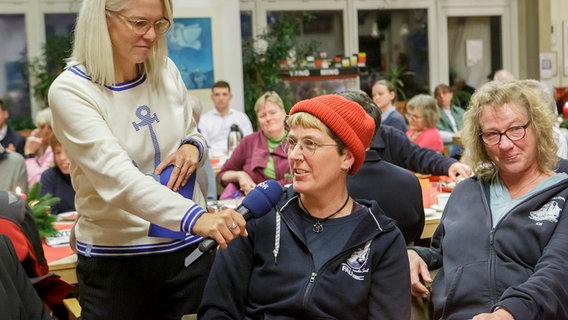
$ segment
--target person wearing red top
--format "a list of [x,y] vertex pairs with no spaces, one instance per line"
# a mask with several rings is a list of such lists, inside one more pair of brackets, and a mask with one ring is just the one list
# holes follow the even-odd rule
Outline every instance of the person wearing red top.
[[437,122],[440,117],[439,111],[436,105],[436,101],[433,97],[423,94],[419,94],[409,100],[406,107],[407,109],[407,118],[409,122],[409,129],[406,133],[410,140],[422,147],[431,149],[440,153],[443,153],[444,147],[440,133],[436,127]]

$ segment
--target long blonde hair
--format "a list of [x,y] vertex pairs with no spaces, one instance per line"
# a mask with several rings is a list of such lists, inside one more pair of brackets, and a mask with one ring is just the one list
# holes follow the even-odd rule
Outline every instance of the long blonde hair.
[[[108,28],[107,19],[109,12],[116,12],[126,8],[132,0],[83,0],[74,31],[73,51],[67,62],[67,67],[78,65],[83,65],[86,69],[87,74],[91,77],[92,81],[104,85],[110,85],[115,84],[115,69],[113,59],[113,50]],[[159,81],[160,73],[166,62],[168,53],[165,35],[159,35],[145,61],[138,65],[140,71],[148,75],[149,81],[154,82]],[[173,17],[171,0],[163,0],[164,17],[172,22]]]
[[558,147],[555,141],[552,130],[555,119],[549,109],[548,103],[540,87],[531,85],[529,81],[516,81],[507,82],[497,81],[491,81],[478,88],[472,96],[469,106],[463,117],[464,126],[461,136],[464,149],[462,160],[472,167],[477,176],[485,180],[490,180],[499,170],[491,160],[480,136],[480,118],[482,111],[488,108],[497,109],[508,103],[514,103],[521,107],[527,115],[534,130],[537,140],[537,157],[538,167],[541,172],[547,172],[555,169],[558,162],[557,151]]

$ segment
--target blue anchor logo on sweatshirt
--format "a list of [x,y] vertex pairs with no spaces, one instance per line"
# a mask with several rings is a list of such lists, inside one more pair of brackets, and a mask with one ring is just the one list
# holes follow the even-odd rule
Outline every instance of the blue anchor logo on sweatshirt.
[[155,152],[154,161],[156,167],[161,161],[161,157],[160,150],[157,138],[152,125],[155,121],[158,124],[159,120],[155,112],[152,115],[150,108],[146,105],[142,105],[137,108],[136,113],[137,116],[141,121],[137,123],[135,122],[131,122],[135,130],[138,131],[142,128],[141,127],[147,126],[149,130]]

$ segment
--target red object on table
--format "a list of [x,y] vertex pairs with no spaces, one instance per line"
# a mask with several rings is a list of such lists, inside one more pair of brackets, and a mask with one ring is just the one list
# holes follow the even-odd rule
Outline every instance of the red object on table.
[[71,255],[73,254],[73,251],[70,246],[52,247],[47,245],[43,239],[42,242],[42,246],[44,251],[44,255],[48,263],[52,262]]
[[[59,259],[72,255],[74,253],[70,246],[66,245],[57,247],[52,247],[46,244],[45,240],[43,238],[42,242],[42,246],[44,251],[44,255],[48,263],[52,262]],[[58,230],[67,230],[72,228],[74,222],[55,222],[54,227]]]
[[423,204],[424,208],[429,208],[438,202],[437,197],[438,194],[446,191],[441,189],[441,182],[447,182],[452,180],[446,176],[428,176],[430,177],[420,178],[419,181],[422,188]]

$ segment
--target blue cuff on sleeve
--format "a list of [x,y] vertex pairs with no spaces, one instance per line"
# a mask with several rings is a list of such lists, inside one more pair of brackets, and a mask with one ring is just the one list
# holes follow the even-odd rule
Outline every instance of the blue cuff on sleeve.
[[194,204],[189,208],[181,222],[180,227],[180,231],[190,233],[194,234],[192,230],[196,222],[201,216],[203,214],[206,212],[203,208],[196,204]]
[[184,144],[191,144],[195,146],[199,149],[199,161],[201,161],[204,155],[204,148],[200,141],[197,140],[192,138],[185,138],[187,139],[183,139],[180,145],[180,146]]

